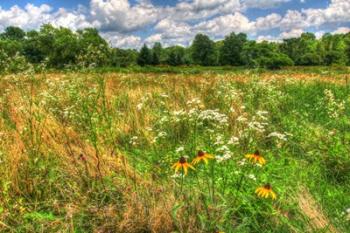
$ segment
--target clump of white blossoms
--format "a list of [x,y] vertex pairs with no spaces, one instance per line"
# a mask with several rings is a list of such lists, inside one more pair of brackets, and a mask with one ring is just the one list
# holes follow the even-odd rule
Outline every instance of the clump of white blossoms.
[[345,101],[337,101],[332,91],[327,89],[325,90],[324,91],[324,102],[326,103],[327,107],[327,112],[330,118],[336,119],[338,118],[344,113],[345,109]]
[[227,143],[227,144],[231,145],[235,145],[239,144],[239,138],[234,136],[232,136]]
[[148,96],[143,96],[140,100],[140,102],[136,105],[136,109],[139,111],[141,111],[146,103],[147,103],[148,99],[149,99]]
[[181,146],[179,147],[175,150],[177,154],[180,154],[184,152],[184,148],[185,147]]
[[273,132],[271,133],[266,137],[271,138],[276,138],[282,141],[287,141],[287,135],[282,133],[277,132]]
[[248,174],[247,177],[252,180],[255,181],[256,181],[256,178],[254,174]]
[[137,136],[133,136],[129,141],[129,142],[132,146],[136,146],[138,143],[138,137]]
[[228,160],[232,158],[232,153],[228,147],[227,145],[222,145],[222,146],[216,149],[216,152],[221,155],[219,155],[215,156],[216,159],[218,163]]

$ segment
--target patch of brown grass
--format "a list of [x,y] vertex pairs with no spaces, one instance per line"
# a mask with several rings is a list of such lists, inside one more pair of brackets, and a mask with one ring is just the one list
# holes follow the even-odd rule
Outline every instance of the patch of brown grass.
[[306,188],[303,188],[300,192],[298,198],[298,204],[300,209],[304,215],[308,218],[309,222],[310,232],[318,231],[334,233],[338,233],[338,232],[335,227],[331,224],[329,220],[325,215],[320,207],[316,202],[310,193]]

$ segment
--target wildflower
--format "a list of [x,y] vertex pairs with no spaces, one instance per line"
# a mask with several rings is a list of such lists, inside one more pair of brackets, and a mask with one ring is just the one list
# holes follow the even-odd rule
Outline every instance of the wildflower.
[[272,189],[272,188],[270,184],[265,184],[264,186],[257,188],[255,192],[259,197],[263,198],[267,198],[271,197],[274,201],[277,197],[276,194]]
[[195,159],[194,157],[194,161],[193,159],[192,164],[194,164],[194,165],[202,161],[204,161],[207,165],[208,163],[208,159],[213,159],[214,157],[214,156],[200,150],[200,152],[199,150]]
[[247,177],[255,181],[256,181],[256,178],[254,174],[249,174]]
[[218,163],[220,163],[227,160],[231,158],[232,156],[231,152],[226,152],[221,156],[215,156],[215,160],[216,159]]
[[250,161],[254,163],[259,163],[260,165],[264,165],[266,162],[266,160],[261,156],[259,151],[258,150],[253,154],[247,154],[245,157]]
[[176,153],[180,153],[184,151],[184,148],[185,147],[181,146],[176,149]]
[[286,134],[281,133],[277,132],[273,132],[271,133],[267,136],[268,138],[271,137],[275,137],[283,141],[287,141]]
[[184,175],[187,175],[188,169],[189,168],[193,169],[194,170],[196,169],[190,164],[189,164],[184,156],[182,156],[181,158],[171,167],[175,169],[175,173],[176,171],[177,173],[180,168],[184,171]]

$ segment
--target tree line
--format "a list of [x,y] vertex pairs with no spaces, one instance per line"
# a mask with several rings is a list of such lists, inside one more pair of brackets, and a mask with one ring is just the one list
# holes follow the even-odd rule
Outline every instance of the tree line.
[[41,65],[51,68],[82,67],[124,67],[134,65],[146,66],[151,65],[166,65],[173,66],[190,65],[213,66],[237,66],[260,67],[274,69],[284,66],[350,65],[350,33],[344,34],[334,34],[326,33],[319,39],[312,33],[304,33],[298,38],[285,39],[280,43],[267,41],[259,42],[248,39],[246,34],[232,32],[222,40],[214,41],[204,34],[197,34],[189,47],[176,46],[164,47],[158,41],[150,48],[145,44],[140,50],[115,48],[111,46],[99,33],[96,29],[91,28],[75,31],[62,27],[57,28],[47,23],[39,29],[26,32],[19,27],[9,26],[0,35],[0,71],[6,68],[11,71],[29,64],[36,66]]

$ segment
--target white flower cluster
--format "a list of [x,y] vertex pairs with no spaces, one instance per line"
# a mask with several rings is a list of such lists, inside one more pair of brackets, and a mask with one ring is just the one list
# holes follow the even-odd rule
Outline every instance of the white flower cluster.
[[324,96],[325,94],[324,101],[326,102],[327,110],[329,117],[335,119],[339,118],[344,112],[345,108],[345,101],[337,101],[332,91],[327,89],[325,90],[324,91]]
[[203,122],[206,121],[212,122],[216,124],[220,127],[228,126],[228,119],[227,115],[220,113],[219,110],[212,110],[208,109],[210,110],[204,110],[199,113],[198,118],[199,120]]
[[136,109],[139,111],[141,111],[148,100],[148,96],[143,96],[140,101],[136,106]]
[[164,138],[167,136],[167,133],[163,131],[160,131],[157,135],[157,136],[153,138],[152,143],[155,143]]
[[232,158],[232,153],[227,145],[223,145],[215,150],[217,151],[216,152],[222,155],[219,155],[215,156],[216,159],[218,163],[220,163],[224,161],[228,160]]
[[185,147],[181,146],[179,147],[175,150],[177,154],[180,154],[184,152],[184,148]]
[[129,143],[133,146],[137,145],[138,141],[138,137],[136,136],[134,136],[130,139]]
[[287,141],[287,135],[282,133],[277,132],[274,132],[270,133],[267,137],[269,138],[274,137],[272,138],[276,138],[282,141]]

